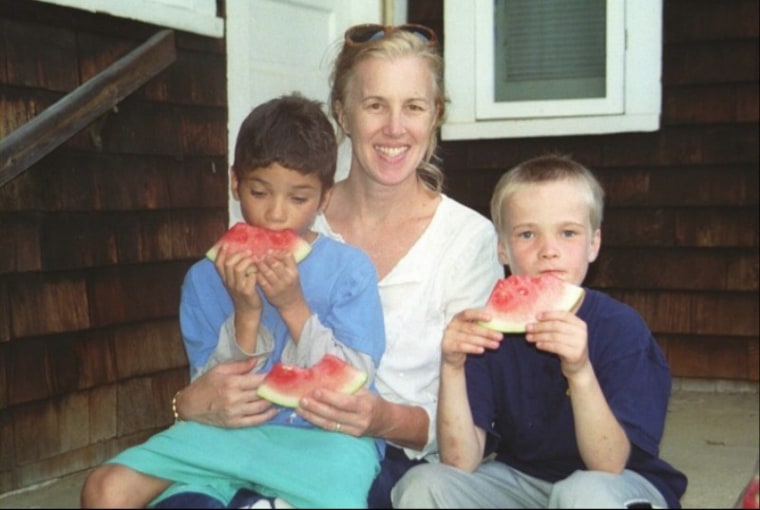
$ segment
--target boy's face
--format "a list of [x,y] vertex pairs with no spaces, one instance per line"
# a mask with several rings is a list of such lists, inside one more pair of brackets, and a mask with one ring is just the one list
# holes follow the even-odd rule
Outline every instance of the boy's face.
[[601,230],[591,231],[588,202],[584,199],[588,193],[581,183],[565,180],[527,185],[512,195],[503,204],[506,221],[505,244],[500,244],[499,251],[503,263],[508,264],[513,274],[536,276],[542,273],[550,272],[568,282],[579,285],[584,281],[589,264],[597,258],[601,242]]
[[308,238],[307,232],[323,201],[323,191],[321,182],[316,173],[305,175],[272,162],[273,164],[244,173],[242,178],[238,179],[235,172],[231,171],[231,187],[234,198],[239,201],[243,218],[249,224],[274,230],[292,229]]

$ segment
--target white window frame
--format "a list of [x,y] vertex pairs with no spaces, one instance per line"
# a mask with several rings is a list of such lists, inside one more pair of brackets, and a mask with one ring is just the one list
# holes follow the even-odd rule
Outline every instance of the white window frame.
[[[481,119],[509,119],[598,114],[619,114],[624,112],[623,93],[625,42],[625,25],[622,2],[615,0],[606,0],[607,5],[606,28],[606,93],[604,97],[572,100],[542,100],[499,102],[495,101],[495,74],[494,61],[495,51],[493,30],[478,30],[475,35],[476,76],[483,78],[476,80],[476,118]],[[493,26],[494,12],[494,0],[476,0],[476,27]]]
[[224,19],[216,16],[216,0],[36,0],[43,2],[78,9],[107,14],[117,17],[126,18],[157,25],[163,27],[219,38],[224,36]]
[[[613,52],[617,40],[623,43],[624,56],[611,64],[608,57],[608,70],[622,70],[622,111],[593,109],[585,99],[561,101],[567,105],[552,111],[554,101],[535,102],[531,105],[520,106],[516,114],[505,113],[503,105],[493,103],[493,71],[478,70],[479,65],[493,66],[493,0],[444,0],[444,55],[446,63],[446,86],[449,100],[447,119],[442,128],[442,139],[447,140],[482,139],[574,135],[655,131],[659,129],[661,108],[662,0],[608,0],[609,4],[614,4],[608,26],[614,28],[624,21],[624,33],[612,37]],[[485,40],[491,50],[485,51],[481,46]],[[616,13],[622,14],[623,20],[616,19]]]

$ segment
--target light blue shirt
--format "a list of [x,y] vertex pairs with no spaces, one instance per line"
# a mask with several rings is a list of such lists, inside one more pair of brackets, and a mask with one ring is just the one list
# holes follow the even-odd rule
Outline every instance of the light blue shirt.
[[[298,343],[293,342],[286,326],[277,310],[261,295],[264,304],[257,352],[272,349],[272,353],[262,359],[257,371],[266,372],[278,361],[306,366],[314,364],[326,353],[334,354],[368,373],[370,377],[369,387],[374,388],[374,374],[385,349],[385,335],[382,309],[378,291],[376,270],[369,259],[362,251],[323,236],[318,236],[309,255],[298,265],[300,282],[303,294],[313,314],[307,323]],[[234,339],[233,303],[212,262],[206,258],[190,267],[183,284],[180,308],[180,323],[191,372],[191,378],[195,378],[212,365],[230,359],[241,359],[253,354],[240,351]],[[272,423],[286,423],[299,426],[312,426],[289,409],[283,409]]]

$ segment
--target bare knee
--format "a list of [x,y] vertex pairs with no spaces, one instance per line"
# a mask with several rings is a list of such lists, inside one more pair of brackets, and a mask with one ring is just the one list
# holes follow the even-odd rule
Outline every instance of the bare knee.
[[152,485],[140,483],[141,479],[146,481],[150,478],[121,465],[115,464],[103,464],[92,471],[87,477],[81,491],[80,502],[82,508],[136,508],[143,507],[161,491],[157,485],[153,491],[145,490]]
[[94,469],[87,477],[82,488],[80,495],[81,508],[94,508],[112,506],[107,504],[107,496],[109,491],[107,486],[109,482],[109,474],[111,471],[111,465],[103,465]]

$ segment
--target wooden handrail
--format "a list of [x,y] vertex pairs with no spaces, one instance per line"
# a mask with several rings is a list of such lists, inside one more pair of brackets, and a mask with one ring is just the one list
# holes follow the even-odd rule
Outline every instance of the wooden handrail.
[[62,98],[0,141],[0,187],[13,179],[60,145],[72,137],[98,117],[110,110],[126,97],[152,78],[159,74],[176,60],[176,50],[173,30],[162,30],[138,47]]

